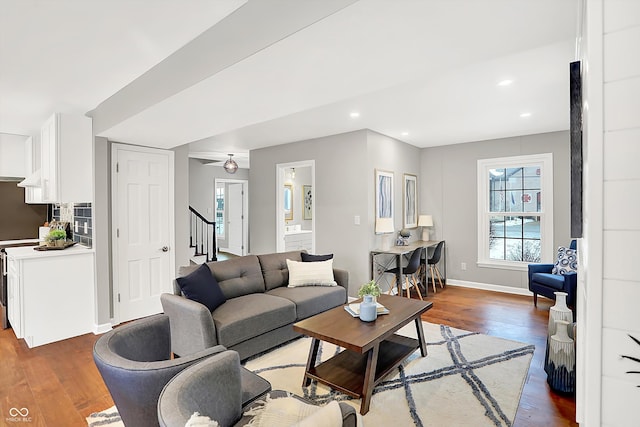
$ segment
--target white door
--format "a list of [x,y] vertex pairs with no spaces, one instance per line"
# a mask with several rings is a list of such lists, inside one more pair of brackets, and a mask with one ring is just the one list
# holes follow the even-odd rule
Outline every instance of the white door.
[[173,155],[172,151],[114,144],[112,155],[114,167],[112,171],[114,290],[116,320],[122,322],[162,312],[159,297],[161,293],[172,292],[172,282],[175,270],[175,255],[173,249]]
[[243,190],[243,183],[228,183],[228,193],[227,197],[228,205],[227,231],[228,247],[228,252],[240,256],[244,255],[243,248],[244,237],[243,228],[244,203]]

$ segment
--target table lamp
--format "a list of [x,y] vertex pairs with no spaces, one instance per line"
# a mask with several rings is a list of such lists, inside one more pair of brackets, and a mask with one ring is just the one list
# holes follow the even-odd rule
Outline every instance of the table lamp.
[[384,251],[390,250],[390,233],[394,232],[393,218],[377,218],[375,224],[375,234],[383,234],[382,239],[382,245],[381,249]]
[[423,227],[422,230],[422,240],[424,241],[428,241],[429,239],[429,231],[428,227],[432,227],[433,225],[433,220],[432,215],[419,215],[418,222],[418,226]]

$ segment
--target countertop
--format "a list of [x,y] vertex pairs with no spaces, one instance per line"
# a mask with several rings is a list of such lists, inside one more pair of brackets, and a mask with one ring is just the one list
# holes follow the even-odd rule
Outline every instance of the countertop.
[[39,239],[35,238],[34,239],[30,239],[10,240],[0,240],[0,248],[13,246],[18,245],[38,244],[39,243]]
[[54,250],[42,251],[34,250],[34,246],[12,247],[6,248],[5,250],[8,256],[17,259],[42,258],[46,257],[63,256],[93,253],[94,249],[77,244],[62,250]]

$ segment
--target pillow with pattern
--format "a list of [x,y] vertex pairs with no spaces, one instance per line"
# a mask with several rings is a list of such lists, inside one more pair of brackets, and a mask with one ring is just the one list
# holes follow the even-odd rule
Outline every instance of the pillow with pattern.
[[552,270],[552,274],[558,274],[563,275],[572,272],[577,272],[577,252],[576,250],[560,246],[558,250],[556,261]]

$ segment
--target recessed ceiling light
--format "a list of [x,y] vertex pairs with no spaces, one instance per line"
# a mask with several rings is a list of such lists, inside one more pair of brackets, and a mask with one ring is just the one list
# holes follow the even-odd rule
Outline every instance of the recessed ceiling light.
[[498,84],[498,86],[508,86],[512,84],[513,82],[512,80],[506,79],[501,81]]
[[350,115],[351,118],[356,118],[360,116],[360,113],[358,112],[351,112]]
[[405,131],[400,134],[403,136],[408,136],[409,134],[409,132]]
[[520,116],[522,118],[526,118],[531,116],[531,113],[527,112],[523,112],[525,113],[521,113]]

